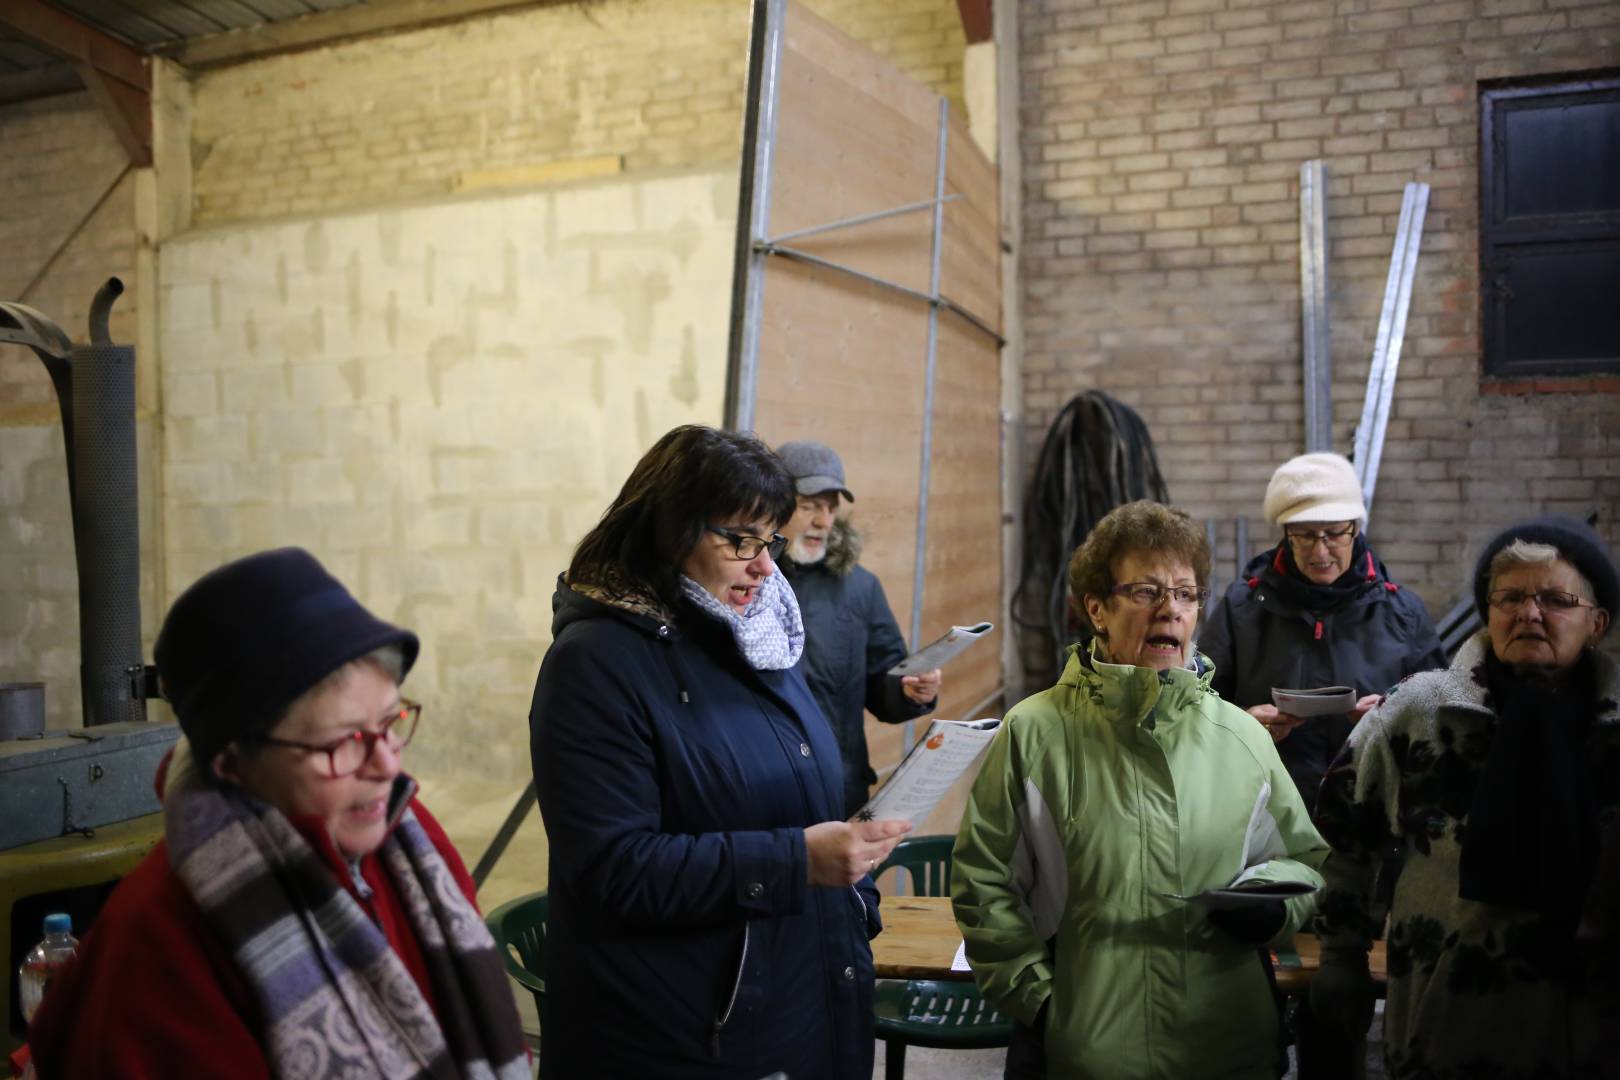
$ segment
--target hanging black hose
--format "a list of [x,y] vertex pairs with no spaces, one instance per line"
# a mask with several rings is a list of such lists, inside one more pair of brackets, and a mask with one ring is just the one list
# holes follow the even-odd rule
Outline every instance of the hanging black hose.
[[1116,507],[1143,497],[1167,503],[1168,494],[1146,425],[1136,412],[1103,392],[1092,389],[1071,399],[1052,422],[1040,453],[1026,503],[1023,572],[1011,603],[1012,618],[1039,643],[1038,649],[1023,649],[1026,674],[1035,686],[1054,680],[1061,667],[1065,647],[1078,637],[1070,622],[1066,577],[1068,559],[1100,519]]

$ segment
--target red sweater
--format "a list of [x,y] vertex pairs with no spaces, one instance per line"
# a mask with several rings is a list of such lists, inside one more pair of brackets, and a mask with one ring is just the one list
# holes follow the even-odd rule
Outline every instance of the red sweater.
[[[259,1041],[260,1020],[255,996],[224,947],[209,930],[202,911],[170,867],[166,844],[161,843],[118,885],[79,948],[77,961],[54,981],[30,1028],[29,1043],[39,1080],[87,1080],[116,1077],[126,1080],[167,1080],[174,1077],[268,1080],[271,1066]],[[318,818],[292,822],[325,859],[338,879],[373,918],[420,987],[431,1008],[438,1010],[420,949],[398,890],[374,853],[360,860],[361,876],[373,891],[370,899],[360,900],[347,867]],[[411,807],[475,909],[475,887],[459,856],[436,820],[413,798]]]

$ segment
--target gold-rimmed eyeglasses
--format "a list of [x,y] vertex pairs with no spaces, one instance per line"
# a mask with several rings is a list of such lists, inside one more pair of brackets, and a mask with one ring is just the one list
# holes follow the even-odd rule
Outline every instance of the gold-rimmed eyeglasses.
[[1489,606],[1510,615],[1516,615],[1527,601],[1534,600],[1543,613],[1565,613],[1580,607],[1595,607],[1595,604],[1582,600],[1578,595],[1551,588],[1534,591],[1528,591],[1520,589],[1497,589],[1488,594],[1487,599]]
[[1142,607],[1157,607],[1168,595],[1174,603],[1184,607],[1199,607],[1207,600],[1209,589],[1198,586],[1181,586],[1167,587],[1151,582],[1134,582],[1115,585],[1110,590],[1110,594],[1124,597],[1135,605]]

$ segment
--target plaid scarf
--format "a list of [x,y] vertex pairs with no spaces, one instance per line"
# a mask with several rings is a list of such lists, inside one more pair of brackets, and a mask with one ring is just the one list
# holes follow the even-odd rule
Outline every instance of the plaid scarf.
[[416,783],[401,775],[390,800],[394,826],[377,854],[399,891],[428,970],[440,1011],[437,1017],[383,933],[282,813],[236,786],[212,787],[193,779],[173,786],[165,800],[165,831],[172,867],[202,910],[209,927],[226,946],[262,1006],[262,1042],[274,1076],[285,1078],[527,1079],[529,1068],[516,1010],[500,958],[485,926],[408,805]]

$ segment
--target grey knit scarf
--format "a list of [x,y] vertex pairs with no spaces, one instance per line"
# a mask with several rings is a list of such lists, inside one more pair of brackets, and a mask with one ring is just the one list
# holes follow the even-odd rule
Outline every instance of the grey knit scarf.
[[172,867],[203,912],[209,929],[223,942],[260,1004],[262,1045],[274,1077],[304,1080],[427,1078],[438,1080],[527,1080],[529,1069],[516,1010],[501,960],[486,927],[408,805],[416,783],[401,775],[390,802],[394,826],[377,855],[397,886],[434,988],[438,1016],[381,930],[333,875],[327,864],[280,811],[235,786],[213,787],[194,779],[172,787],[165,799],[165,832]]
[[780,670],[790,668],[798,662],[804,648],[805,630],[797,599],[785,576],[778,572],[764,579],[747,609],[741,614],[719,600],[690,577],[681,575],[682,594],[704,613],[728,626],[739,649],[750,666],[757,670]]

